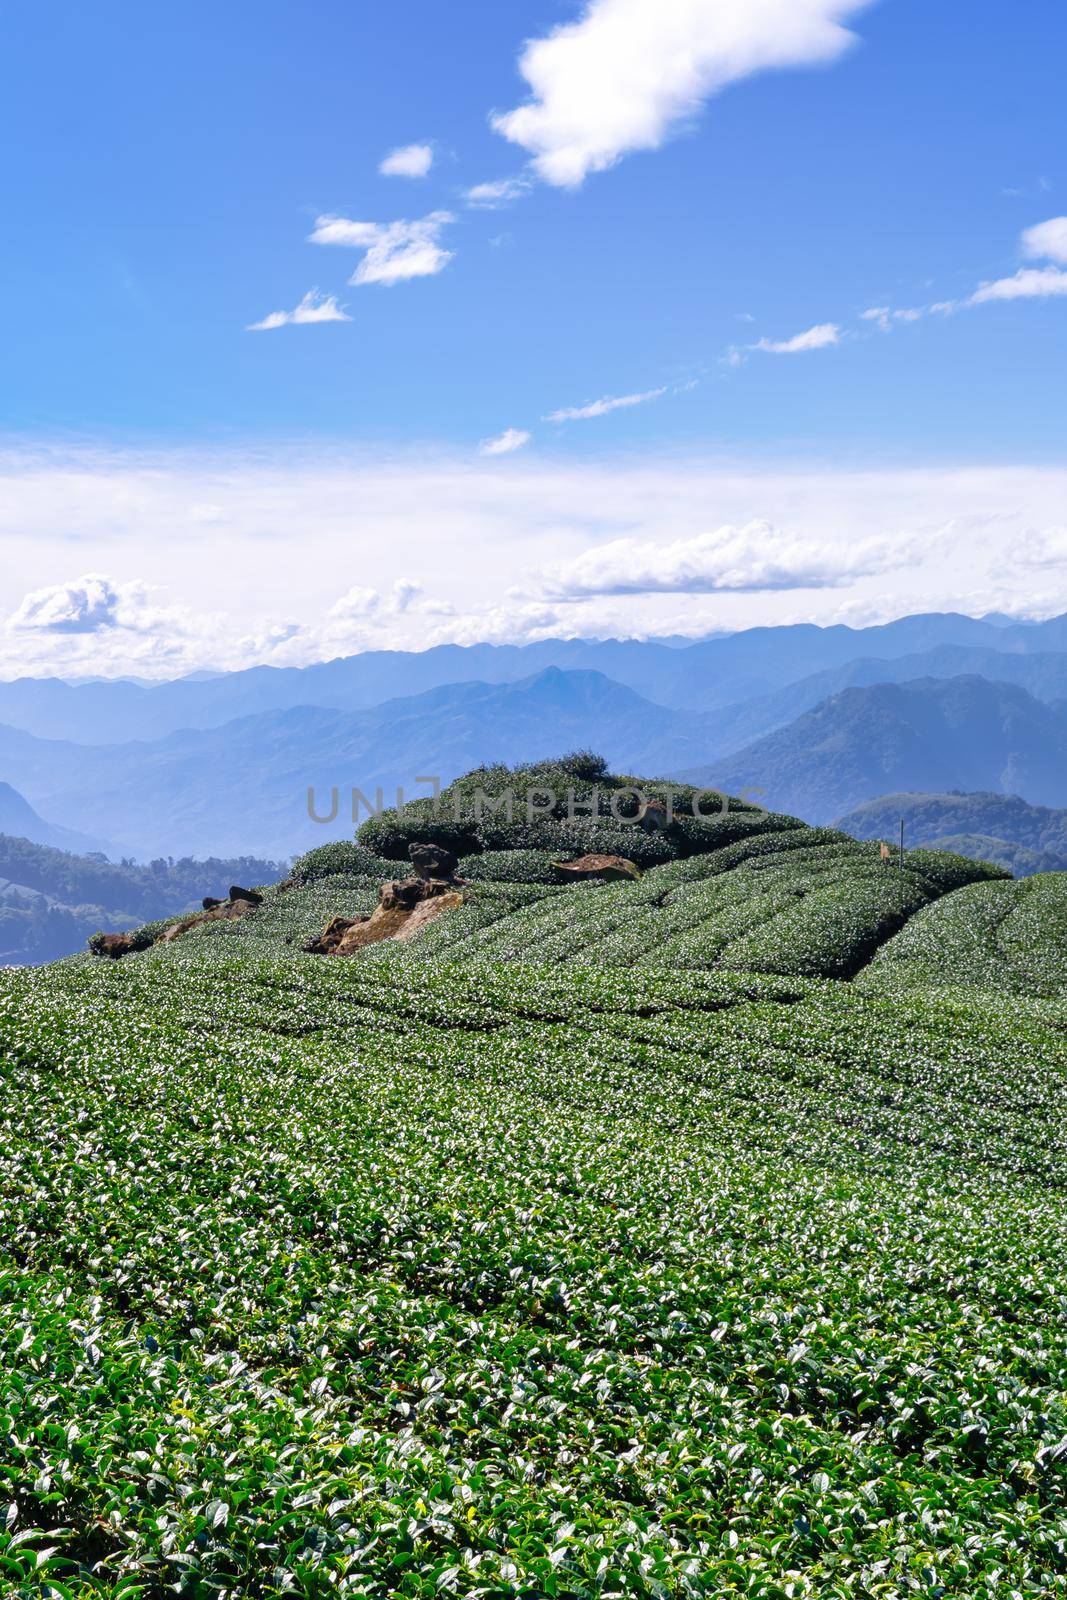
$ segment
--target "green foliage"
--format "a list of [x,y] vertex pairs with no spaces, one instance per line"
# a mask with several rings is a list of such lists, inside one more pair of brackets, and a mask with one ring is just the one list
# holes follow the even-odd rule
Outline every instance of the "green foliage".
[[[768,818],[754,806],[726,798],[719,802],[691,786],[608,774],[603,759],[586,751],[512,769],[502,765],[478,769],[454,781],[435,799],[425,798],[368,819],[357,832],[360,845],[390,860],[405,860],[411,842],[438,844],[464,857],[475,852],[530,849],[554,852],[622,854],[645,868],[683,855],[707,851],[752,832],[802,826],[793,818]],[[671,792],[676,821],[667,835],[647,835],[634,826],[642,798],[666,797]]]
[[647,781],[612,775],[605,771],[586,778],[569,763],[571,758],[566,757],[556,760],[525,764],[512,769],[502,765],[477,769],[456,780],[441,792],[440,805],[443,812],[478,822],[491,818],[490,803],[510,796],[513,803],[513,820],[518,824],[532,815],[562,822],[596,804],[599,813],[610,825],[613,804],[619,816],[634,817],[638,811],[637,785]]
[[558,821],[545,817],[529,822],[487,822],[478,830],[478,839],[484,850],[496,852],[508,850],[548,852],[563,860],[590,853],[618,855],[635,862],[639,867],[648,868],[674,859],[676,852],[670,840],[658,834],[647,834],[635,825],[598,823],[580,817],[572,821]]
[[935,885],[944,894],[973,882],[1008,878],[1010,874],[1003,868],[986,861],[974,860],[941,850],[919,848],[906,852],[906,861],[908,869],[919,874]]
[[472,882],[502,882],[532,884],[554,884],[559,882],[559,875],[553,866],[554,852],[532,849],[512,849],[508,850],[488,850],[481,854],[464,857],[460,862],[459,871],[461,876]]
[[246,857],[229,860],[158,859],[146,865],[114,864],[93,856],[82,857],[0,834],[0,965],[41,964],[81,951],[90,936],[101,929],[111,932],[129,931],[150,920],[176,916],[198,906],[205,895],[224,897],[231,882],[250,884],[276,879],[285,869],[279,864]]
[[[252,911],[114,964],[83,957],[43,971],[0,972],[0,1196],[0,1594],[64,1600],[474,1597],[516,1600],[913,1600],[917,1596],[1067,1600],[1067,1341],[1064,1337],[1067,1181],[1067,877],[1007,881],[972,863],[921,850],[887,867],[874,844],[758,815],[702,837],[707,850],[654,863],[639,882],[558,885],[529,832],[508,849],[465,852],[469,900],[408,944],[381,944],[348,961],[299,953],[328,920],[370,910],[396,860],[362,842],[314,851]],[[397,851],[403,837],[395,815],[370,836]],[[425,807],[403,825],[433,826]]]
[[950,895],[925,910],[883,948],[860,981],[865,990],[894,993],[909,989],[946,986],[982,987],[1006,994],[1057,997],[1067,994],[1067,873],[1055,873],[1014,881],[979,882]]
[[785,830],[801,829],[803,825],[799,820],[774,813],[761,814],[733,808],[718,812],[713,805],[708,805],[699,817],[688,814],[683,810],[674,817],[669,834],[678,856],[695,855],[718,850],[731,843],[763,834],[778,834]]
[[302,885],[338,875],[381,883],[395,875],[395,863],[385,860],[367,847],[348,841],[333,841],[309,852],[294,862],[290,875],[291,881]]
[[[133,953],[138,953],[150,948],[171,923],[169,918],[155,922],[144,924],[135,929],[130,930],[129,950]],[[104,941],[109,930],[99,930],[87,939],[89,950],[95,955],[102,955],[104,948]]]
[[435,806],[433,800],[421,800],[407,804],[403,811],[385,811],[366,820],[357,831],[357,840],[367,850],[389,861],[409,861],[408,848],[411,843],[435,844],[462,856],[478,847],[477,833],[473,823],[455,821],[446,809]]
[[[86,961],[0,977],[0,1057],[6,1065],[0,1160],[6,1219],[0,1242],[0,1566],[12,1595],[284,1596],[782,1597],[899,1600],[925,1594],[1047,1597],[1066,1593],[1067,1354],[1059,1321],[1067,1234],[1067,1009],[1002,996],[865,998],[851,986],[759,975],[409,966],[397,951],[354,964],[291,956],[249,932],[341,881],[334,876],[275,899],[229,930],[115,964]],[[541,889],[551,899],[593,899],[589,891]]]
[[0,881],[7,880],[43,894],[67,906],[90,905],[143,920],[197,904],[205,895],[223,895],[231,882],[246,884],[271,882],[284,874],[284,865],[251,857],[222,860],[213,857],[205,860],[161,858],[147,864],[126,863],[117,864],[92,856],[79,856],[0,834]]
[[[459,921],[449,918],[448,947],[473,964],[506,960],[697,971],[719,966],[741,970],[847,978],[858,972],[909,917],[947,890],[996,874],[994,868],[925,850],[907,854],[905,874],[880,859],[878,845],[860,843],[830,829],[807,829],[787,818],[776,832],[757,822],[747,836],[708,853],[656,866],[651,860],[641,883],[587,884],[558,895],[535,895],[513,910],[483,920],[465,908]],[[434,957],[440,945],[413,942],[406,959],[417,962]],[[633,843],[650,840],[637,829],[627,829]],[[537,826],[554,831],[571,825],[546,822]]]
[[560,758],[558,764],[562,771],[580,782],[596,783],[604,779],[608,774],[608,763],[606,758],[588,749],[580,749],[569,753]]
[[38,965],[57,960],[84,948],[87,939],[103,926],[109,931],[127,931],[137,926],[138,918],[109,912],[100,907],[90,906],[67,907],[51,904],[42,897],[28,905],[0,904],[0,966]]
[[[885,796],[862,805],[841,820],[840,825],[860,838],[896,838],[901,818],[905,821],[908,842],[931,845],[950,838],[976,841],[960,853],[1002,861],[1002,852],[1011,845],[1050,859],[1049,865],[1061,869],[1067,862],[1067,810],[1032,805],[1018,796],[986,792],[944,794],[901,794]],[[988,842],[993,840],[997,855],[989,855]]]
[[1067,870],[1067,853],[1059,854],[1052,850],[1035,849],[1002,838],[979,834],[949,834],[930,840],[930,848],[963,855],[999,866],[1016,877],[1025,877],[1039,873]]

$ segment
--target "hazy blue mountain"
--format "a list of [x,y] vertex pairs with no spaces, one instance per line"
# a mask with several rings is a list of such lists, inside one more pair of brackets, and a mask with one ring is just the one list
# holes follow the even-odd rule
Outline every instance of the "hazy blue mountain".
[[908,842],[913,845],[930,844],[998,862],[1021,876],[1038,871],[1067,869],[1067,809],[1032,805],[1019,796],[987,792],[934,794],[892,793],[868,802],[840,817],[837,826],[861,839],[896,838],[902,818]]
[[764,791],[765,803],[813,821],[824,822],[888,791],[943,792],[953,789],[987,790],[1020,795],[1037,805],[1067,803],[1067,718],[1017,686],[972,676],[849,689],[829,698],[787,725],[730,756],[688,773],[689,778],[734,792],[757,786]]
[[44,820],[22,795],[6,782],[0,781],[0,834],[26,839],[37,845],[46,845],[54,848],[85,852],[103,849],[100,841],[78,831],[58,826]]
[[[177,731],[160,740],[102,747],[47,740],[0,726],[0,771],[17,769],[28,792],[55,817],[76,817],[120,840],[125,851],[140,857],[161,853],[286,855],[353,831],[349,793],[354,786],[370,796],[381,786],[390,805],[400,784],[411,797],[429,792],[413,780],[436,775],[443,782],[486,762],[531,760],[589,744],[605,755],[615,770],[672,771],[705,757],[713,731],[713,718],[665,709],[598,673],[548,670],[515,684],[456,684],[356,713],[304,706],[242,718],[215,729]],[[329,828],[309,820],[308,787],[315,789],[319,813],[328,811],[330,790],[340,790],[340,815]]]
[[752,629],[683,646],[674,641],[554,639],[523,646],[440,646],[421,652],[375,651],[297,669],[262,667],[213,676],[199,674],[150,687],[129,681],[72,685],[57,679],[22,679],[0,684],[0,723],[48,738],[102,744],[160,738],[179,729],[216,727],[241,717],[306,705],[354,712],[454,684],[518,682],[550,667],[601,673],[653,701],[681,709],[710,710],[768,694],[814,674],[838,669],[859,658],[887,660],[952,646],[1020,655],[1067,651],[1067,616],[1037,625],[1010,624],[952,614],[931,614],[864,629],[804,625]]
[[887,659],[864,657],[802,679],[768,695],[719,710],[716,749],[724,752],[738,749],[787,724],[823,700],[850,687],[864,687],[883,682],[901,683],[926,678],[948,678],[964,675],[979,675],[988,679],[1017,683],[1038,699],[1061,707],[1067,694],[1067,652],[1026,654],[957,645],[943,645],[934,650]]

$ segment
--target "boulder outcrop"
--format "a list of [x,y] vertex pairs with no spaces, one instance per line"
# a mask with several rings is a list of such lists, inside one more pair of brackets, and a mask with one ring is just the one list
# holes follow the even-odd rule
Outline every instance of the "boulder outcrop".
[[569,862],[553,862],[553,867],[565,881],[587,881],[598,880],[607,881],[627,879],[635,880],[641,877],[640,869],[629,859],[613,855],[589,854]]
[[96,934],[88,942],[90,951],[97,956],[116,960],[133,953],[149,948],[155,943],[169,943],[214,921],[240,919],[264,902],[260,892],[233,886],[228,900],[221,901],[213,897],[205,897],[202,901],[203,911],[177,919],[154,937],[141,932],[126,934]]
[[439,916],[463,904],[464,894],[456,880],[414,878],[387,882],[380,887],[378,905],[370,916],[363,915],[352,919],[336,918],[318,935],[303,946],[306,953],[341,956],[351,955],[369,945],[393,939],[406,940]]
[[234,902],[244,902],[250,905],[257,905],[262,904],[263,898],[262,894],[257,891],[232,885],[229,890],[229,901]]
[[137,947],[131,934],[127,933],[103,933],[92,936],[88,944],[94,954],[107,959],[117,960],[133,952]]
[[442,847],[430,844],[413,843],[408,846],[408,853],[417,877],[426,881],[436,880],[453,881],[458,868],[458,859],[455,854]]
[[655,833],[664,832],[670,827],[670,815],[666,805],[662,800],[652,799],[643,806],[638,818],[638,824],[645,833]]

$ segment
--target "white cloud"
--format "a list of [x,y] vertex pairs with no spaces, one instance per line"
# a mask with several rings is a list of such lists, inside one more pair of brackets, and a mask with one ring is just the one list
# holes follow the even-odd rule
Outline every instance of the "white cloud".
[[319,217],[310,238],[312,243],[345,246],[365,251],[363,258],[349,282],[354,285],[379,284],[389,285],[419,277],[432,276],[442,271],[453,258],[453,253],[443,248],[439,242],[441,231],[456,219],[446,211],[436,211],[424,218],[410,221],[402,220],[387,224],[356,221],[333,215]]
[[[296,624],[262,623],[251,636],[235,631],[231,619],[200,607],[160,602],[157,587],[137,578],[123,581],[98,572],[29,592],[0,630],[0,661],[23,657],[31,667],[46,663],[60,669],[118,673],[147,668],[147,676],[179,673],[210,659],[213,641],[230,634],[227,650],[247,659],[249,651],[263,658],[293,635]],[[5,641],[19,640],[14,653]]]
[[420,178],[426,176],[431,169],[434,159],[433,146],[425,143],[414,143],[394,149],[384,157],[379,166],[379,173],[385,176],[396,176],[410,178]]
[[27,594],[9,620],[9,627],[55,633],[85,634],[116,626],[121,599],[120,592],[109,578],[99,574],[89,574],[68,583],[44,587]]
[[354,586],[331,607],[327,615],[330,621],[353,622],[367,621],[373,618],[397,618],[414,611],[437,615],[452,614],[452,607],[426,599],[421,586],[409,579],[396,579],[388,591],[384,593],[376,588]]
[[1050,260],[1067,266],[1067,216],[1061,216],[1036,225],[1024,231],[1021,242],[1024,255],[1030,258]]
[[[1063,528],[1067,468],[1033,465],[840,471],[811,463],[736,462],[696,451],[644,452],[579,460],[542,452],[472,459],[472,452],[288,445],[276,440],[261,449],[107,451],[64,446],[16,448],[0,445],[0,678],[23,674],[172,676],[198,669],[230,670],[255,664],[299,665],[364,648],[422,649],[437,643],[580,635],[637,637],[800,621],[832,622],[849,606],[870,621],[939,608],[971,609],[970,592],[994,595],[996,609],[1045,614],[1067,610],[1067,566],[1050,535],[1040,567],[1012,558],[1040,530]],[[554,599],[534,575],[562,569],[624,539],[640,547],[622,570],[624,580],[658,584],[649,590],[619,586],[620,565],[608,574],[620,591]],[[723,524],[742,531],[756,519],[789,531],[770,540],[754,536],[702,558],[695,544]],[[87,588],[77,573],[93,574],[119,598],[67,598],[63,591]],[[393,595],[398,573],[413,575],[425,590],[402,607]],[[907,562],[888,578],[874,570],[886,544]],[[383,598],[348,600],[349,617],[330,613],[354,585]],[[530,573],[525,596],[511,593],[519,573]],[[679,579],[708,585],[687,590],[664,586]],[[60,595],[25,604],[43,588]],[[805,577],[823,587],[787,587]],[[653,554],[678,546],[678,559]]]
[[518,65],[532,92],[530,102],[490,119],[495,129],[532,154],[534,169],[544,181],[558,186],[577,187],[588,174],[608,168],[630,151],[658,148],[678,127],[694,117],[706,99],[733,83],[762,70],[831,62],[855,41],[842,20],[867,6],[871,0],[658,0],[588,0],[581,18],[525,45]]
[[844,549],[839,544],[787,536],[765,521],[755,520],[742,527],[728,526],[665,544],[625,537],[599,546],[570,561],[547,567],[537,573],[539,589],[553,599],[662,593],[705,593],[839,587],[862,575],[883,572],[905,561],[903,548],[884,540],[857,542]]
[[467,205],[472,208],[493,210],[502,208],[518,199],[530,189],[529,181],[522,177],[510,177],[504,179],[477,184],[466,190],[463,197]]
[[1013,561],[1025,567],[1054,569],[1061,573],[1067,570],[1067,525],[1062,524],[1042,530],[1028,529],[1024,537],[1018,541],[1013,553]]
[[920,320],[931,312],[937,310],[943,311],[949,309],[948,303],[943,303],[937,306],[929,307],[896,309],[888,307],[872,307],[860,313],[861,320],[873,322],[884,332],[889,332],[895,323],[913,323]]
[[487,456],[500,456],[513,453],[521,449],[530,442],[532,436],[529,431],[515,428],[509,428],[500,435],[483,441],[479,447],[480,454]]
[[1051,297],[1067,295],[1067,271],[1050,265],[1049,267],[1020,269],[1013,276],[982,284],[967,301],[968,305],[975,306],[1001,301],[1010,301],[1022,299],[1046,299]]
[[248,331],[269,331],[289,325],[303,325],[338,322],[347,322],[352,320],[338,304],[335,296],[322,294],[315,288],[306,294],[293,311],[278,311],[271,313],[260,321],[249,325]]
[[869,308],[860,314],[862,320],[875,322],[885,331],[889,332],[894,314],[892,308],[883,306]]
[[624,409],[653,401],[661,397],[667,392],[666,387],[661,387],[653,390],[614,397],[606,397],[579,407],[561,408],[547,415],[543,420],[558,423],[575,420],[586,420],[600,417],[620,409]]
[[794,354],[817,350],[837,345],[841,340],[841,331],[839,325],[832,323],[825,323],[813,327],[788,339],[781,341],[772,341],[764,338],[749,347],[754,350],[776,354]]
[[893,309],[885,306],[874,307],[860,314],[862,319],[874,322],[886,333],[897,323],[914,322],[931,315],[950,315],[964,309],[995,303],[1029,299],[1045,299],[1067,295],[1067,217],[1058,217],[1024,230],[1020,242],[1021,253],[1027,258],[1063,264],[1021,268],[1012,275],[983,283],[973,293],[961,300],[942,301],[916,308]]

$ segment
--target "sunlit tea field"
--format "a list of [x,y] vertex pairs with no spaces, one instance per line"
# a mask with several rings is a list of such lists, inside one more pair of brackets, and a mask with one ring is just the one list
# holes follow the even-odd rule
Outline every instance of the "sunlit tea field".
[[[354,846],[319,855],[247,917],[112,963],[86,958],[0,977],[0,1196],[0,1593],[38,1596],[471,1596],[1033,1597],[1067,1593],[1067,1163],[1067,1007],[1060,995],[1066,901],[1057,877],[1017,885],[950,858],[909,857],[902,877],[836,835],[784,843],[780,832],[648,869],[638,883],[555,887],[534,851],[510,868],[486,851],[466,905],[411,943],[340,961],[301,953],[301,943],[330,916],[370,908],[391,865]],[[983,955],[965,963],[965,929]]]

